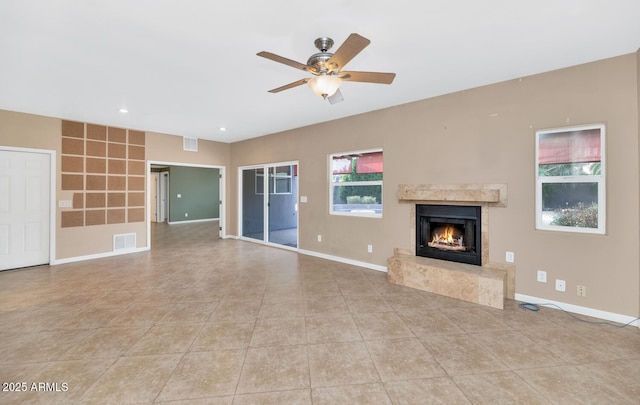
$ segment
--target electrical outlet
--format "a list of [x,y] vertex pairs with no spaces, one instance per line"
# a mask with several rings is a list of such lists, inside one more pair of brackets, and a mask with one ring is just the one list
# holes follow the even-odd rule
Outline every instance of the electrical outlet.
[[320,242],[322,241],[322,237],[319,233],[317,236],[317,241]]
[[586,286],[580,285],[578,285],[577,288],[577,295],[580,296],[586,296]]
[[506,254],[505,258],[506,262],[510,263],[514,263],[515,259],[515,255],[514,252],[511,252],[507,251]]
[[556,279],[556,284],[555,289],[558,291],[565,292],[566,290],[566,281],[564,280]]
[[184,216],[187,217],[188,217],[188,213],[185,213]]
[[538,270],[537,273],[537,281],[539,282],[546,283],[547,281],[547,275],[546,271],[540,270]]
[[367,249],[368,253],[372,253],[373,251],[373,247],[372,245],[368,245]]

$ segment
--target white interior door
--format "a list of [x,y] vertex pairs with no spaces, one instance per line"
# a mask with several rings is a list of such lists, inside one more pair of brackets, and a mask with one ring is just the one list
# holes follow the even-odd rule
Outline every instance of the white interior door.
[[4,270],[37,265],[49,263],[50,250],[50,209],[51,155],[42,153],[0,150],[0,270]]

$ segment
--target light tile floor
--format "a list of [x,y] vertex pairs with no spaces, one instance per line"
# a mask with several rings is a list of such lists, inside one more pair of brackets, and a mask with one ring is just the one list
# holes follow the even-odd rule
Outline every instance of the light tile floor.
[[[500,311],[386,283],[386,274],[252,243],[217,239],[217,222],[179,225],[154,224],[152,251],[51,267],[46,266],[0,273],[0,380],[3,384],[0,403],[94,403],[98,404],[153,403],[208,404],[581,404],[640,404],[640,331],[637,327],[618,328],[582,323],[557,310],[523,311],[512,300]],[[24,383],[27,392],[5,392]]]

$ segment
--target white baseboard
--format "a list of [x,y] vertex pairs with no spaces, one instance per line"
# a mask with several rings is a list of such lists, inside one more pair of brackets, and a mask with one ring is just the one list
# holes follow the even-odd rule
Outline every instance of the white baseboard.
[[307,250],[300,249],[297,251],[301,254],[312,256],[329,260],[352,265],[366,268],[383,272],[387,272],[387,267],[364,262],[326,254]]
[[[387,272],[387,267],[350,259],[326,254],[308,250],[285,247],[289,250],[294,250],[301,254],[312,256],[329,260],[361,267],[383,272]],[[240,237],[236,235],[224,235],[223,238],[226,239],[230,239],[243,240],[255,243],[266,245],[273,247],[279,247],[273,244],[268,244],[258,240],[251,240],[250,238],[246,238]]]
[[553,309],[559,309],[559,307],[568,312],[592,317],[622,324],[628,324],[634,326],[640,327],[640,320],[633,317],[585,307],[545,299],[521,294],[515,294],[515,300],[523,302],[542,305],[545,304],[554,304],[546,307]]
[[232,237],[228,236],[224,238],[233,238],[237,240],[258,244],[275,248],[280,249],[288,250],[297,252],[299,250],[295,247],[287,246],[286,245],[282,245],[275,243],[267,242],[260,240],[246,237],[242,237],[234,236]]
[[124,249],[116,251],[90,255],[73,257],[69,258],[60,259],[56,259],[51,262],[50,265],[57,265],[88,260],[104,258],[122,255],[127,254],[136,253],[151,250],[147,247],[141,247],[143,248],[128,249]]
[[207,219],[189,220],[179,221],[167,222],[169,225],[180,224],[196,223],[200,222],[204,222],[219,221],[219,218],[205,218]]

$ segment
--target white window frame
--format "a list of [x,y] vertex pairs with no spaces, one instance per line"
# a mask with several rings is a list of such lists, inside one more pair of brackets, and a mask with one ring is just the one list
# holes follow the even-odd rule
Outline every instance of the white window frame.
[[[542,230],[579,233],[596,234],[606,234],[606,192],[605,135],[605,126],[601,124],[579,126],[550,129],[536,131],[535,174],[536,172],[536,229]],[[600,163],[601,167],[600,174],[596,175],[550,176],[539,176],[539,155],[540,139],[542,135],[588,130],[591,129],[600,129]],[[576,227],[546,224],[543,220],[543,194],[542,192],[543,184],[551,184],[553,183],[597,183],[598,189],[598,224],[597,228]]]
[[[275,195],[288,194],[292,194],[292,191],[293,165],[289,165],[289,173],[276,172],[272,174],[270,172],[270,182],[274,186],[270,193]],[[282,184],[278,180],[286,180],[285,185],[286,183],[286,191],[279,190],[278,184]]]
[[[276,172],[275,174],[271,174],[269,167],[269,177],[268,186],[270,195],[277,195],[290,194],[292,193],[293,165],[289,165],[290,174]],[[257,168],[255,175],[256,180],[255,183],[255,195],[263,195],[264,193],[262,189],[264,186],[264,170],[261,174],[257,171],[261,168]],[[278,189],[279,180],[286,180],[286,185],[287,190],[283,191]]]
[[264,189],[263,191],[264,185],[264,168],[262,173],[258,173],[261,168],[256,168],[255,177],[255,194],[258,195],[263,195],[264,193]]
[[[382,218],[384,205],[383,200],[384,191],[383,187],[384,175],[383,176],[383,180],[373,181],[361,181],[344,183],[335,181],[337,176],[333,174],[333,161],[334,157],[371,153],[382,152],[384,157],[384,153],[382,148],[377,148],[375,149],[371,149],[354,151],[337,153],[330,154],[328,157],[329,192],[329,215],[335,215],[359,217]],[[360,210],[348,212],[334,210],[334,188],[337,186],[378,186],[379,185],[381,190],[380,213],[364,211],[360,211]]]

